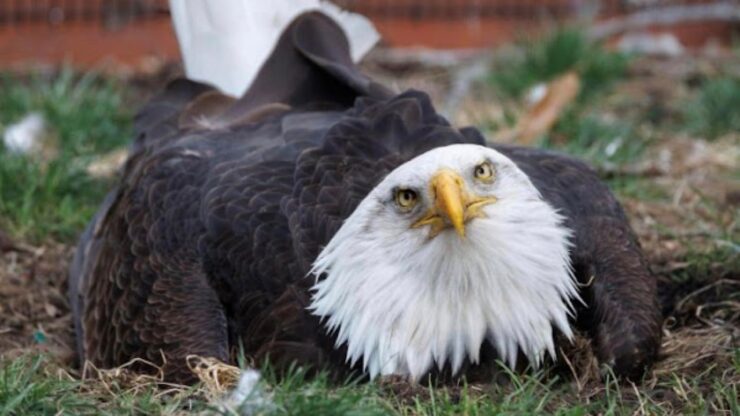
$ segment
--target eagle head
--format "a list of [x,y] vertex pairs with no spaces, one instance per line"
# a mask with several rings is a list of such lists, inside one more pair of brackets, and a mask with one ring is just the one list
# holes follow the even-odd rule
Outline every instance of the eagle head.
[[503,360],[513,367],[520,350],[536,368],[547,352],[554,358],[553,326],[569,338],[573,336],[568,319],[572,311],[572,300],[579,298],[569,258],[570,231],[563,225],[563,217],[543,199],[528,177],[509,159],[495,150],[478,145],[457,144],[430,150],[399,166],[371,191],[344,223],[315,261],[312,272],[316,278],[310,311],[321,318],[328,331],[336,334],[336,348],[347,343],[347,359],[353,366],[359,359],[370,376],[400,374],[416,380],[436,366],[441,369],[446,363],[457,373],[465,358],[477,364],[483,342],[490,342]]

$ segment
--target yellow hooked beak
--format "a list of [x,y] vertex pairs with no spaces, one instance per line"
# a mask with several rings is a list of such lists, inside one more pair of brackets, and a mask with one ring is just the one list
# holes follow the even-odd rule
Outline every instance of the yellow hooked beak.
[[471,196],[467,191],[464,180],[458,173],[448,169],[444,169],[437,172],[432,178],[429,186],[434,199],[434,205],[420,220],[413,224],[414,229],[426,225],[431,225],[430,237],[434,237],[445,228],[452,226],[460,237],[465,237],[465,224],[474,218],[484,217],[481,207],[496,202],[496,197],[479,197]]

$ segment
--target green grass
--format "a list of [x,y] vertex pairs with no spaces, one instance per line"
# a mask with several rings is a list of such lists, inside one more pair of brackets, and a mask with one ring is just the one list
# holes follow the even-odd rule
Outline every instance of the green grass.
[[49,237],[69,242],[91,217],[110,184],[90,178],[85,172],[85,167],[94,156],[124,145],[130,140],[131,110],[124,103],[120,86],[113,82],[90,74],[80,78],[68,69],[52,77],[38,75],[23,80],[10,75],[0,75],[0,132],[10,124],[18,121],[30,112],[37,112],[43,115],[59,142],[59,156],[45,167],[29,158],[11,154],[0,144],[0,226],[18,237],[37,241]]
[[688,130],[707,139],[712,140],[731,132],[740,132],[740,79],[726,77],[710,80],[702,85],[697,98],[687,105],[685,116]]
[[0,360],[0,416],[19,415],[91,415],[170,414],[184,410],[202,410],[207,408],[206,402],[198,400],[191,400],[190,396],[194,389],[181,391],[176,394],[166,394],[155,384],[141,385],[134,389],[116,382],[109,382],[104,385],[99,381],[82,381],[65,374],[46,357],[39,355],[26,355],[14,360]]
[[586,160],[598,166],[619,166],[634,162],[639,159],[649,142],[639,134],[630,122],[619,120],[607,121],[597,116],[578,109],[570,109],[558,121],[550,134],[543,138],[540,145],[544,147],[555,148]]
[[355,379],[348,380],[343,383],[331,383],[326,373],[322,373],[317,376],[309,376],[301,369],[292,369],[287,374],[279,378],[269,370],[263,371],[262,388],[270,399],[270,403],[257,408],[267,414],[304,415],[319,415],[336,416],[347,415],[378,416],[388,414],[391,410],[390,403],[382,397],[379,389],[375,384],[363,383]]
[[638,175],[618,174],[604,180],[610,188],[619,198],[629,198],[644,201],[660,201],[668,198],[668,192],[654,182]]
[[[539,373],[532,375],[522,375],[510,373],[496,383],[473,386],[447,387],[415,386],[412,392],[398,393],[386,385],[377,382],[361,383],[350,381],[343,384],[332,383],[324,376],[307,378],[301,370],[294,370],[278,381],[268,370],[260,387],[269,400],[267,404],[248,407],[253,415],[342,415],[363,416],[396,415],[402,416],[547,414],[569,416],[597,414],[610,415],[634,414],[642,410],[649,414],[663,415],[676,414],[738,414],[738,386],[725,380],[732,380],[732,372],[740,372],[740,349],[736,349],[734,361],[729,369],[710,366],[702,373],[689,377],[678,374],[667,375],[656,382],[653,388],[636,391],[630,384],[620,384],[609,378],[595,386],[586,387],[579,392],[575,383]],[[109,379],[104,383],[94,379],[81,381],[55,372],[57,368],[46,357],[28,355],[15,360],[0,360],[0,415],[53,414],[73,415],[92,414],[116,415],[135,414],[185,414],[208,410],[220,413],[218,402],[208,402],[200,386],[163,392],[154,383],[133,385],[120,380]]]
[[45,414],[55,414],[59,408],[79,408],[91,405],[84,396],[75,395],[77,382],[59,380],[52,377],[46,377],[42,371],[43,360],[39,357],[34,358],[25,358],[12,361],[4,361],[0,367],[0,415]]
[[489,78],[492,84],[503,94],[510,97],[520,97],[527,89],[540,82],[545,82],[569,70],[574,70],[581,76],[581,98],[588,98],[621,77],[625,72],[629,58],[623,54],[606,50],[600,44],[590,42],[582,31],[576,28],[561,27],[544,38],[524,40],[519,44],[524,53],[520,56],[505,57],[495,63]]
[[682,260],[686,267],[679,269],[671,275],[671,279],[677,283],[691,282],[696,283],[702,283],[711,282],[722,277],[730,277],[740,275],[740,245],[738,242],[722,241],[716,243],[710,247],[704,247],[698,248],[693,246],[691,241],[684,241],[684,246],[689,248]]

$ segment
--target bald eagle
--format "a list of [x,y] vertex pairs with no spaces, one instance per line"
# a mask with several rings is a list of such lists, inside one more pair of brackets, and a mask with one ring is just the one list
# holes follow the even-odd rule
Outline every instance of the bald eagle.
[[194,354],[230,361],[238,349],[257,360],[365,373],[369,377],[398,374],[414,381],[434,372],[461,375],[499,359],[512,367],[538,366],[579,329],[591,336],[598,358],[620,375],[637,378],[653,361],[660,341],[660,318],[654,281],[619,203],[589,167],[575,159],[548,151],[504,145],[488,145],[476,128],[455,128],[436,112],[428,96],[415,90],[396,94],[363,75],[352,62],[344,32],[326,16],[315,12],[301,15],[287,28],[250,89],[237,101],[209,86],[186,80],[175,81],[140,111],[135,124],[137,135],[118,186],[110,193],[82,237],[71,268],[70,289],[80,358],[102,366],[116,366],[137,357],[163,364],[168,380],[193,381],[185,357]]

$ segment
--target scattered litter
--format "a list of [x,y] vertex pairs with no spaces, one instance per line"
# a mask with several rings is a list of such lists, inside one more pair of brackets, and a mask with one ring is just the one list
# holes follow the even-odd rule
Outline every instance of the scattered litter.
[[268,395],[261,389],[260,384],[261,375],[258,371],[251,369],[247,369],[242,372],[237,386],[222,403],[221,410],[233,414],[243,416],[248,416],[263,413],[267,410],[275,407]]
[[55,134],[50,128],[42,115],[33,111],[19,121],[11,125],[6,128],[3,136],[3,142],[8,151],[15,154],[31,156],[43,162],[47,162],[57,157],[58,153],[58,142]]
[[615,155],[624,142],[623,137],[619,136],[620,137],[617,137],[613,140],[605,147],[604,152],[607,157],[611,157]]
[[47,339],[47,336],[42,331],[38,330],[34,332],[33,337],[35,343],[38,344],[42,344],[46,343]]
[[88,175],[95,178],[104,179],[111,178],[117,174],[124,164],[128,156],[128,149],[118,149],[101,156],[89,164],[86,169]]

